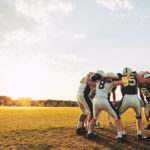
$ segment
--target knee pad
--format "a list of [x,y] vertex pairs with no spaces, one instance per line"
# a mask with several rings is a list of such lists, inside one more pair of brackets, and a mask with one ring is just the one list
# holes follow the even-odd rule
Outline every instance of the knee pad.
[[141,114],[139,115],[141,116],[136,116],[136,119],[142,119]]

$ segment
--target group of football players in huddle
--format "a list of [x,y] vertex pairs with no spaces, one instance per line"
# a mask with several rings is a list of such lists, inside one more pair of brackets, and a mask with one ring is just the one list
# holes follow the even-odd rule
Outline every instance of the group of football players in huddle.
[[[96,122],[99,118],[100,112],[105,110],[107,113],[108,121],[109,125],[113,125],[112,124],[110,117],[114,118],[116,126],[117,132],[117,138],[119,142],[127,142],[126,133],[123,128],[123,125],[120,117],[127,109],[131,108],[135,111],[136,115],[137,123],[136,122],[137,128],[137,140],[141,141],[143,140],[142,133],[142,127],[141,106],[140,99],[138,95],[138,88],[139,90],[140,96],[143,102],[144,106],[144,112],[147,122],[147,127],[144,129],[150,130],[150,73],[147,71],[142,71],[138,73],[136,71],[132,71],[129,67],[124,68],[122,73],[115,74],[111,72],[105,73],[101,70],[99,70],[95,73],[90,71],[86,76],[81,79],[79,88],[77,94],[77,102],[82,112],[79,118],[77,127],[76,132],[77,135],[84,135],[85,138],[90,139],[94,137],[93,129],[96,124]],[[117,86],[121,87],[122,98],[117,108],[115,104],[116,97],[116,93],[115,93]],[[112,93],[113,102],[109,100]],[[86,127],[84,126],[86,121]],[[95,91],[95,93],[92,92]]]

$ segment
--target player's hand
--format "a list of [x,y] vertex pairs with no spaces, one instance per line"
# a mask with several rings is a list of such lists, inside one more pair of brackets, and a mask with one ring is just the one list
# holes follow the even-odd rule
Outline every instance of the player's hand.
[[89,72],[89,76],[90,75],[94,74],[94,72]]

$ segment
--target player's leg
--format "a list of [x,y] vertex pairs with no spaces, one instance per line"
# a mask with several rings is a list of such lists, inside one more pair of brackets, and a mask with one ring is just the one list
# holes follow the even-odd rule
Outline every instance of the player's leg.
[[76,132],[76,134],[81,135],[83,135],[85,131],[84,127],[84,123],[86,116],[87,118],[88,112],[85,108],[83,104],[81,102],[77,101],[78,104],[80,108],[82,113],[80,115],[78,121]]
[[[130,101],[130,95],[127,95],[123,96],[122,100],[121,100],[119,105],[118,105],[117,109],[119,113],[119,115],[122,115],[125,111],[131,107],[132,107],[132,103]],[[122,133],[124,138],[126,138],[126,133],[124,129],[123,128]]]
[[133,95],[132,98],[132,100],[130,100],[134,103],[133,107],[135,111],[137,120],[136,122],[137,128],[137,139],[141,141],[142,139],[142,121],[141,112],[141,108],[140,101],[137,95]]
[[121,100],[117,108],[117,110],[118,110],[120,115],[122,115],[127,109],[131,107],[130,105],[130,101],[129,100],[128,95],[125,95]]
[[147,127],[144,129],[150,130],[150,104],[147,104],[145,108],[144,109],[144,114],[147,121]]
[[92,133],[95,123],[96,125],[96,120],[97,120],[100,109],[99,108],[99,101],[95,99],[93,102],[93,118],[90,123],[87,134],[86,134],[85,138],[92,138],[93,137],[93,133]]
[[106,113],[107,120],[108,122],[108,126],[111,126],[112,128],[113,124],[111,120],[111,115],[110,117],[109,113]]
[[101,112],[99,112],[98,117],[96,123],[95,128],[101,128],[102,127],[100,123],[100,116]]
[[117,129],[118,139],[119,142],[125,142],[126,140],[123,136],[122,134],[123,128],[122,122],[120,117],[119,114],[118,110],[115,109],[112,104],[111,104],[108,100],[109,104],[106,108],[108,109],[106,109],[107,113],[115,119],[116,129]]
[[89,126],[90,123],[93,117],[93,105],[91,101],[91,100],[87,94],[84,94],[85,104],[86,105],[84,105],[86,109],[90,112],[90,115],[87,121],[87,125],[86,130],[88,130]]

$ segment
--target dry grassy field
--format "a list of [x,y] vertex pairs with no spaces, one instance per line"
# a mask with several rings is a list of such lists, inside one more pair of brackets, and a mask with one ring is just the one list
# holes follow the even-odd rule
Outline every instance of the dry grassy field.
[[[80,113],[79,108],[57,107],[51,107],[47,108],[43,107],[1,107],[0,110],[0,150],[52,150],[74,150],[78,149],[85,150],[103,150],[101,149],[108,150],[112,149],[115,150],[123,150],[127,149],[136,150],[136,149],[141,150],[150,150],[150,141],[137,142],[136,137],[136,122],[135,115],[133,110],[128,110],[122,117],[124,126],[127,133],[127,137],[129,140],[129,142],[124,144],[118,143],[116,139],[115,140],[116,135],[116,131],[115,127],[108,127],[107,124],[106,116],[105,112],[102,112],[101,117],[101,123],[104,129],[95,129],[95,132],[99,135],[95,139],[91,140],[84,139],[82,136],[77,136],[75,133],[78,117]],[[143,131],[143,135],[150,135],[150,131]],[[146,121],[143,118],[143,129],[146,125]]]

